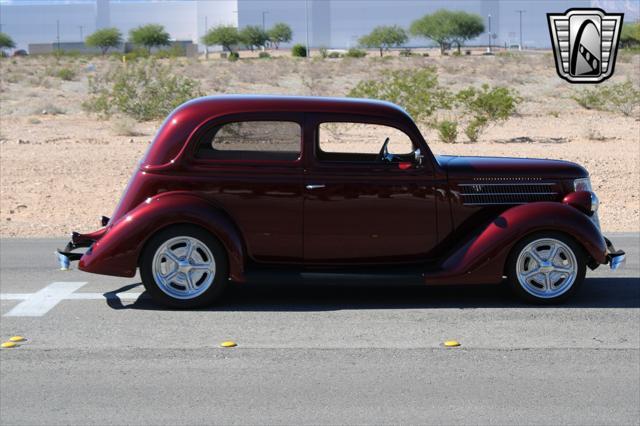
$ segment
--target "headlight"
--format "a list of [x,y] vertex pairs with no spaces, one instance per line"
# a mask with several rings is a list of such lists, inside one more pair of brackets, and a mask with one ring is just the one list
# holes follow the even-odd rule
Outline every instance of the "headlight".
[[590,179],[588,178],[582,178],[578,179],[574,179],[574,191],[581,191],[592,192],[592,188],[591,186]]

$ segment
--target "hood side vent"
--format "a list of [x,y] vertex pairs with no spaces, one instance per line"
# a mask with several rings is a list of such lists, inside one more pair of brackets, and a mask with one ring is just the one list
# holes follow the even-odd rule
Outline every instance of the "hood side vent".
[[514,182],[510,183],[502,182],[498,183],[494,181],[493,182],[459,183],[460,194],[464,205],[476,206],[485,205],[510,205],[523,204],[538,201],[554,201],[558,199],[559,194],[555,183],[531,182]]

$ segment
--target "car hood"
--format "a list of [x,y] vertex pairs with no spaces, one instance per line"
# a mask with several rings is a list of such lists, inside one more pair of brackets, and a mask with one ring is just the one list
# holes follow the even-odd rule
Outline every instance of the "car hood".
[[444,155],[435,156],[439,164],[446,172],[449,179],[464,179],[484,177],[488,178],[497,177],[539,178],[550,179],[571,179],[588,177],[588,171],[579,165],[571,162],[558,160],[519,158],[496,157],[454,156]]

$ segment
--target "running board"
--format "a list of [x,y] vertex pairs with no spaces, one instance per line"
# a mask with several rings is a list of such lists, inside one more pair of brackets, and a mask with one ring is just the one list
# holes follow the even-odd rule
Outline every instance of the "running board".
[[345,285],[343,284],[368,286],[379,285],[424,285],[424,279],[421,271],[411,270],[401,273],[395,272],[386,272],[374,273],[363,271],[302,271],[258,270],[256,271],[247,271],[246,276],[246,282],[250,284],[272,284],[295,285],[303,284],[314,285]]

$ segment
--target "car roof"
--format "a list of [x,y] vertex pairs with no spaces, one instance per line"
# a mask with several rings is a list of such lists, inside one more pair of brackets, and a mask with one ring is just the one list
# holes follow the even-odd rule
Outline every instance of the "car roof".
[[299,112],[311,112],[344,113],[370,115],[393,116],[401,115],[406,117],[407,113],[400,107],[392,103],[380,100],[351,98],[303,96],[267,95],[249,95],[236,94],[232,95],[220,95],[201,97],[183,104],[180,108],[203,108],[213,112],[217,110],[250,111],[284,111],[289,110]]
[[258,112],[327,113],[384,117],[392,120],[403,121],[411,120],[408,114],[400,107],[390,102],[367,99],[322,97],[265,95],[218,95],[197,98],[181,105],[170,114],[162,125],[143,160],[144,165],[158,165],[166,163],[176,156],[197,128],[212,119],[225,115]]

